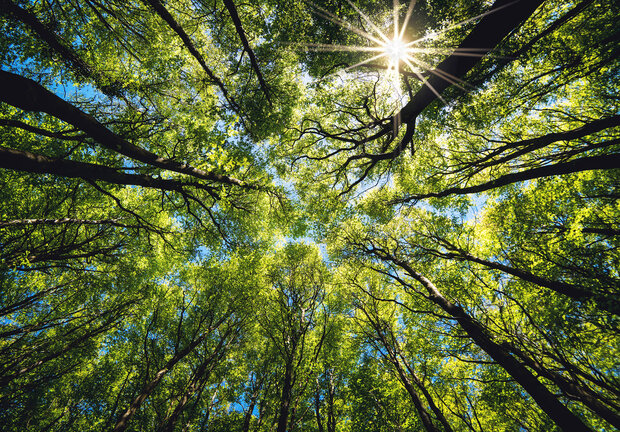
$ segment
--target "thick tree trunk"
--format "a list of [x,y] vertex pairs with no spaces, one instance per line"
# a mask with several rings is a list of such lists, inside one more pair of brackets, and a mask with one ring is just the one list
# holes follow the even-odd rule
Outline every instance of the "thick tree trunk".
[[457,320],[459,324],[478,346],[482,349],[512,376],[530,395],[547,415],[566,431],[592,431],[584,423],[567,408],[542,384],[536,378],[524,365],[519,362],[488,336],[483,328],[460,307],[447,300],[429,280],[409,267],[407,272],[426,287],[429,292],[430,299]]
[[[516,2],[512,0],[496,0],[490,8],[493,12],[481,19],[469,35],[459,45],[459,50],[476,49],[478,54],[483,55],[490,51],[523,22],[542,4],[544,0],[523,0]],[[403,108],[398,115],[404,123],[414,123],[416,118],[425,108],[438,99],[438,95],[451,86],[455,79],[462,79],[474,66],[480,62],[480,58],[474,57],[464,57],[453,54],[440,63],[436,68],[438,74],[430,76],[425,84]]]
[[619,415],[600,401],[595,393],[588,387],[575,382],[552,370],[546,368],[536,360],[511,343],[505,342],[502,345],[515,354],[528,366],[540,375],[550,380],[555,384],[570,398],[581,402],[600,417],[608,422],[616,428],[620,430],[620,415]]
[[477,87],[482,85],[506,66],[527,52],[540,40],[550,34],[575,17],[591,4],[595,0],[583,0],[572,9],[552,23],[545,29],[536,35],[516,51],[509,54],[502,58],[496,59],[496,65],[492,70],[480,77],[478,77],[471,84]]
[[0,146],[0,167],[18,171],[33,173],[50,174],[70,178],[78,178],[88,181],[102,181],[108,183],[122,185],[132,185],[168,191],[185,192],[185,188],[194,188],[208,191],[212,196],[216,196],[214,188],[197,182],[185,182],[177,180],[157,178],[141,174],[127,174],[110,167],[96,164],[76,161],[57,159],[24,151],[16,150]]

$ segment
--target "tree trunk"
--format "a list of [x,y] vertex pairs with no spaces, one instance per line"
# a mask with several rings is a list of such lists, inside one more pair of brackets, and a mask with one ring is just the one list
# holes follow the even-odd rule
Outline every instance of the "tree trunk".
[[97,79],[90,66],[83,61],[72,48],[67,46],[61,39],[46,26],[31,12],[20,7],[9,0],[0,0],[0,5],[3,12],[27,25],[31,29],[46,43],[63,57],[68,64],[72,68],[85,78]]
[[171,179],[163,179],[141,174],[127,174],[107,166],[90,163],[58,159],[23,151],[16,150],[0,146],[0,167],[23,172],[49,174],[70,178],[79,178],[90,182],[101,181],[113,184],[139,186],[168,191],[185,192],[185,188],[193,188],[205,190],[215,197],[217,196],[214,189],[207,185],[196,182],[187,182]]
[[218,344],[210,355],[204,360],[195,373],[193,378],[190,382],[185,392],[180,398],[174,410],[162,423],[161,431],[172,432],[177,421],[184,410],[187,404],[196,391],[203,387],[217,364],[225,354],[227,346],[232,340],[226,342],[226,338],[232,333],[230,329],[222,335]]
[[550,380],[555,384],[570,398],[581,402],[599,416],[608,422],[616,428],[620,430],[620,416],[615,412],[600,402],[596,394],[588,387],[575,382],[552,370],[546,368],[536,360],[518,348],[513,343],[504,342],[502,345],[515,354],[528,366],[542,376]]
[[[430,415],[423,405],[422,401],[401,362],[399,359],[402,355],[395,339],[391,328],[386,329],[382,322],[378,320],[376,316],[371,314],[363,307],[361,307],[362,312],[366,315],[380,342],[387,354],[384,354],[384,358],[392,364],[396,370],[399,378],[401,382],[410,396],[416,410],[424,428],[428,432],[441,432],[435,426]],[[385,332],[389,332],[390,341],[388,341],[388,336]]]
[[422,401],[413,384],[403,369],[401,364],[397,360],[392,362],[397,370],[399,377],[405,388],[409,394],[421,420],[425,430],[428,432],[441,432],[433,423],[430,415],[423,405]]
[[321,400],[320,399],[320,387],[318,378],[317,376],[316,382],[316,386],[314,398],[314,402],[315,416],[317,423],[318,432],[324,432],[323,420],[322,419],[320,411]]
[[269,90],[261,72],[254,52],[251,48],[248,41],[235,5],[232,0],[222,0],[230,15],[238,35],[241,40],[245,50],[248,54],[251,64],[257,76],[261,88],[269,103],[271,103]]
[[292,396],[293,367],[292,362],[287,362],[285,369],[285,373],[281,396],[281,401],[277,425],[277,432],[286,432],[287,425],[289,413],[290,404]]
[[443,413],[435,403],[433,398],[424,385],[422,381],[407,364],[405,364],[411,375],[416,385],[420,390],[426,399],[431,409],[444,428],[444,432],[454,432],[451,426],[443,414]]
[[159,0],[141,0],[146,4],[150,6],[182,40],[185,46],[196,60],[197,60],[211,81],[219,87],[223,95],[229,102],[235,111],[239,114],[239,108],[237,104],[229,93],[224,84],[211,70],[206,63],[203,56],[199,52],[192,41],[190,37],[165,7]]
[[[506,163],[518,157],[542,148],[559,141],[566,141],[579,139],[616,126],[620,125],[620,114],[591,121],[578,128],[562,132],[551,133],[538,137],[515,142],[511,142],[498,147],[488,154],[468,164],[478,172],[482,169]],[[507,150],[511,151],[507,155],[501,156],[502,153]],[[582,150],[587,150],[587,147]],[[464,166],[459,171],[465,168]]]
[[192,352],[213,330],[221,325],[225,318],[219,320],[216,324],[193,341],[185,348],[174,355],[166,364],[163,368],[159,370],[151,380],[143,388],[139,395],[133,401],[127,410],[119,418],[114,428],[114,432],[123,431],[127,428],[129,422],[146,399],[155,389],[164,377],[168,371],[172,369],[175,365]]
[[[459,46],[459,50],[476,49],[482,56],[491,50],[505,37],[529,17],[544,2],[540,0],[522,0],[516,3],[511,0],[496,0],[490,8],[494,12],[482,18]],[[451,81],[445,79],[442,75],[462,79],[475,65],[479,63],[480,59],[475,57],[461,57],[457,55],[451,55],[440,63],[436,68],[439,73],[428,78],[427,82],[402,109],[398,115],[406,123],[412,123],[427,106],[438,99],[438,95],[452,85]],[[486,51],[479,50],[482,47],[487,47]]]
[[250,428],[251,421],[258,397],[259,393],[259,389],[256,389],[252,395],[251,399],[244,417],[242,428],[242,432],[249,432]]
[[328,405],[327,432],[336,432],[336,419],[334,411],[334,406],[335,388],[333,378],[333,371],[330,367],[328,370],[329,383],[328,384]]

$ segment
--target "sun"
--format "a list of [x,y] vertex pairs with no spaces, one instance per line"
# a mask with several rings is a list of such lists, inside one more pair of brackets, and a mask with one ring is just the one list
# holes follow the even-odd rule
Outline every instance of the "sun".
[[393,70],[398,70],[400,63],[407,59],[409,55],[408,49],[406,45],[402,39],[397,38],[383,44],[383,49],[389,60],[388,69]]

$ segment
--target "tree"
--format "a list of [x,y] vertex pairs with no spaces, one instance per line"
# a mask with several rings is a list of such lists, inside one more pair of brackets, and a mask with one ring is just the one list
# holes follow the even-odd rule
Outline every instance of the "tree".
[[[277,432],[284,432],[298,420],[299,412],[303,412],[303,407],[298,406],[299,399],[308,389],[309,384],[313,381],[314,366],[321,350],[327,328],[328,315],[320,308],[325,295],[326,277],[317,251],[308,246],[291,244],[284,249],[277,265],[267,271],[267,290],[272,291],[265,294],[266,301],[260,314],[264,317],[258,319],[268,340],[272,344],[283,367],[283,374],[277,388],[281,389],[276,425]],[[297,387],[299,394],[293,392]]]

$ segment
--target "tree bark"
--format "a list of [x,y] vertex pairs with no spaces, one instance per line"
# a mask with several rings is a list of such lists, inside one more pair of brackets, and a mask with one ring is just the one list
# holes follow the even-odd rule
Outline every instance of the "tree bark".
[[[551,133],[538,137],[515,142],[511,142],[500,146],[470,164],[478,171],[488,167],[502,164],[528,153],[545,147],[556,142],[574,140],[585,137],[604,130],[618,126],[620,123],[620,115],[616,115],[591,121],[578,128],[562,132]],[[494,157],[499,156],[506,150],[512,150],[512,152],[504,156],[493,159]]]
[[[484,55],[493,49],[496,45],[530,16],[543,2],[542,0],[523,0],[516,2],[509,0],[496,0],[489,10],[493,12],[483,17],[467,37],[459,44],[458,51],[476,49],[480,55]],[[430,76],[425,84],[403,108],[398,115],[404,123],[414,123],[418,115],[428,106],[437,99],[439,94],[452,85],[451,81],[461,79],[481,60],[475,57],[463,57],[453,54],[440,63],[436,69],[440,74]],[[450,78],[446,80],[441,75]]]
[[432,423],[432,418],[428,412],[424,407],[422,401],[413,384],[409,378],[398,360],[395,360],[391,362],[395,367],[402,383],[409,394],[411,399],[422,422],[424,429],[428,432],[442,432]]
[[444,432],[453,432],[453,429],[447,420],[443,413],[435,403],[433,397],[426,388],[413,369],[405,362],[405,366],[409,372],[410,375],[413,379],[416,385],[420,390],[426,399],[431,409],[443,427]]
[[225,353],[227,346],[232,340],[225,340],[231,335],[232,329],[228,329],[221,337],[219,342],[209,357],[205,359],[195,373],[193,378],[189,384],[185,393],[180,398],[174,410],[162,423],[161,431],[170,432],[174,430],[175,425],[186,406],[189,401],[199,388],[204,385],[209,378],[213,369],[221,359]]
[[[107,219],[95,220],[71,218],[61,218],[59,219],[21,219],[5,221],[0,221],[0,228],[12,226],[21,226],[44,225],[107,225],[125,228],[138,228],[138,226],[120,223],[118,219]],[[0,147],[0,152],[2,151],[2,147]]]
[[253,416],[253,412],[255,408],[258,399],[259,391],[258,387],[253,393],[249,404],[246,412],[244,416],[244,419],[242,427],[242,432],[249,432],[250,428],[251,420]]
[[334,411],[334,405],[335,389],[333,375],[333,371],[330,367],[327,372],[329,380],[328,383],[328,393],[327,426],[327,432],[336,432],[336,417]]
[[0,0],[0,11],[27,25],[31,29],[51,48],[60,54],[66,61],[70,67],[86,78],[95,78],[91,67],[82,60],[71,47],[67,46],[65,42],[60,39],[57,35],[50,30],[31,12],[20,7],[9,0]]
[[136,396],[129,407],[119,418],[114,428],[115,432],[123,431],[128,427],[128,423],[147,398],[155,389],[167,373],[178,363],[191,353],[203,341],[208,337],[211,332],[225,321],[225,316],[189,344],[182,350],[178,352],[165,364],[143,388],[138,396]]
[[323,420],[321,415],[320,408],[321,403],[320,394],[320,388],[318,376],[316,380],[316,385],[314,397],[314,402],[315,416],[317,424],[318,432],[324,432]]
[[620,415],[599,401],[597,395],[588,387],[575,382],[552,370],[545,368],[541,363],[524,352],[513,344],[505,341],[502,345],[512,352],[516,354],[523,362],[540,375],[550,380],[555,384],[569,397],[582,403],[590,409],[600,417],[608,422],[616,428],[620,430]]
[[[395,368],[400,380],[410,397],[424,428],[428,432],[442,432],[433,424],[433,420],[424,406],[421,398],[410,379],[407,372],[411,373],[414,371],[407,365],[403,366],[399,357],[403,358],[400,348],[392,333],[392,329],[387,329],[373,316],[363,307],[362,310],[368,319],[376,334],[387,353],[385,357]],[[435,408],[434,403],[428,394],[427,399],[430,405]],[[453,432],[449,424],[448,427],[444,432]],[[442,423],[446,422],[443,416],[439,411],[439,418],[443,419]],[[390,333],[391,343],[388,339],[386,332]],[[415,380],[418,381],[416,376],[412,374]],[[420,387],[420,383],[416,382],[417,386]],[[438,410],[434,412],[437,414]]]
[[239,108],[237,104],[229,94],[224,84],[214,73],[208,66],[204,58],[197,49],[189,36],[177,22],[171,14],[159,0],[141,0],[146,4],[150,6],[182,40],[185,46],[201,66],[211,81],[215,83],[220,89],[225,99],[228,100],[232,107],[239,113]]
[[251,48],[248,41],[235,5],[232,0],[222,0],[231,17],[236,30],[249,57],[251,65],[255,72],[259,81],[260,86],[268,101],[271,103],[270,92],[261,72],[254,52]]
[[70,178],[79,178],[90,182],[99,181],[120,185],[131,185],[169,191],[186,192],[186,188],[190,187],[205,190],[210,193],[213,198],[218,197],[213,187],[196,182],[186,182],[170,179],[162,179],[140,174],[128,174],[120,172],[113,168],[106,166],[90,163],[51,158],[25,151],[16,150],[0,146],[0,167],[20,171],[32,173],[49,174]]

